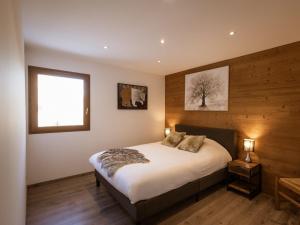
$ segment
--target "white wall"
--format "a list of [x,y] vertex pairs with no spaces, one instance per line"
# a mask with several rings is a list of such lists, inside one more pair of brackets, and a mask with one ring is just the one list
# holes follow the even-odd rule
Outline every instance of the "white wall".
[[[89,157],[94,153],[102,149],[113,147],[129,146],[161,140],[163,136],[165,107],[164,109],[164,77],[155,75],[146,74],[129,70],[101,64],[86,58],[46,49],[32,47],[26,47],[25,53],[27,65],[31,65],[84,73],[89,73],[91,76],[91,130],[87,132],[75,132],[44,134],[38,134],[28,135],[28,152],[27,156],[28,180],[28,184],[31,184],[87,172],[93,170],[88,161]],[[117,83],[119,82],[148,86],[148,110],[117,110]]]
[[0,189],[0,225],[21,225],[25,224],[26,187],[25,178],[26,140],[25,103],[25,82],[23,37],[20,27],[20,1],[0,0],[0,92],[0,177],[1,182]]

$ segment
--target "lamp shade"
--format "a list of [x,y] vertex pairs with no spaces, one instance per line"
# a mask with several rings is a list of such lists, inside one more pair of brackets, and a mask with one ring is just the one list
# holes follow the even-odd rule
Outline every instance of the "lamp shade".
[[166,137],[167,136],[171,133],[171,128],[165,128],[165,133],[164,131]]
[[249,151],[247,152],[251,151],[254,151],[254,145],[255,141],[252,139],[244,139],[243,144],[244,142],[244,151]]

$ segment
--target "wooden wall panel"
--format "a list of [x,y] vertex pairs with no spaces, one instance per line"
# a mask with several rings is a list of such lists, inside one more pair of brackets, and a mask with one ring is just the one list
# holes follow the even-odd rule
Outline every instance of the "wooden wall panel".
[[[290,177],[300,177],[300,42],[296,42],[291,44],[244,56],[180,72],[166,76],[165,80],[165,84],[166,127],[173,127],[178,123],[201,126],[225,128],[231,128],[236,129],[239,133],[239,156],[244,158],[244,153],[242,150],[242,139],[248,137],[256,139],[255,151],[252,155],[253,160],[262,162],[263,170],[263,190],[268,193],[273,193],[273,187],[274,175]],[[230,69],[229,96],[229,112],[216,112],[184,111],[184,95],[185,75],[191,73],[219,67],[229,65]]]

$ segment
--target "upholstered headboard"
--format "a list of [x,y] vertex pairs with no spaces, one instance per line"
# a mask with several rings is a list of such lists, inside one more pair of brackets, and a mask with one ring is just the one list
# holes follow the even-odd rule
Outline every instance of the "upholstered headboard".
[[233,159],[237,159],[237,133],[235,130],[229,129],[201,127],[186,125],[178,124],[176,125],[175,126],[175,131],[182,132],[186,132],[188,136],[189,135],[207,135],[205,136],[216,141],[226,148],[230,154]]

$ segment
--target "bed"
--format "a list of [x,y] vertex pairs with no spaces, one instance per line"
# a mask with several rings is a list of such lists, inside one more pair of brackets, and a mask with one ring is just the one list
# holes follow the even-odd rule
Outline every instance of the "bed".
[[226,178],[227,169],[227,163],[231,160],[236,159],[237,143],[235,130],[199,127],[177,124],[174,129],[179,132],[185,132],[190,135],[206,135],[207,137],[199,153],[192,153],[175,149],[160,144],[160,142],[130,147],[144,154],[150,161],[150,163],[144,164],[133,164],[123,167],[112,177],[108,177],[106,172],[97,160],[99,153],[94,154],[90,159],[91,164],[95,167],[96,184],[105,186],[112,195],[130,215],[134,221],[138,224],[143,221],[161,211],[189,197],[193,196],[197,197],[200,192],[222,181]]

